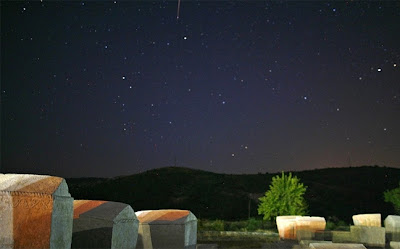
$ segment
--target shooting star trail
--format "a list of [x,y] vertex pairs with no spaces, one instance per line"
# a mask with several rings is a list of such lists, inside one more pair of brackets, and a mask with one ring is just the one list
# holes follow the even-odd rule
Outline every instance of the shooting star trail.
[[180,5],[180,0],[178,0],[177,13],[177,19],[179,19]]

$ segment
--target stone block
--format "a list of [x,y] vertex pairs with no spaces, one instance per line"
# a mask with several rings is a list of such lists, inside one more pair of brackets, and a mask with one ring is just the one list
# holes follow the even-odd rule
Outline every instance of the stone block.
[[381,227],[365,226],[351,226],[350,229],[351,234],[352,234],[355,239],[356,243],[361,243],[367,246],[372,247],[385,247],[385,228]]
[[72,243],[71,248],[103,248],[120,249],[118,248],[134,249],[137,243],[138,231],[138,224],[139,222],[133,210],[130,205],[122,203],[105,201],[83,200],[74,200],[74,211]]
[[285,239],[292,239],[292,240],[296,239],[296,234],[295,230],[296,226],[296,218],[302,216],[277,216],[276,218],[276,222],[279,235],[280,238]]
[[356,241],[354,237],[350,231],[332,231],[332,242],[335,243],[355,243]]
[[315,232],[310,230],[297,230],[296,233],[296,237],[298,241],[307,240],[313,240],[315,237]]
[[330,231],[319,231],[301,230],[297,230],[296,233],[296,237],[298,241],[305,240],[325,241],[329,241],[332,240],[332,232]]
[[363,244],[345,243],[310,243],[309,248],[312,249],[366,249],[366,248]]
[[[326,223],[325,218],[321,217],[299,216],[278,216],[276,219],[277,226],[280,238],[285,239],[292,239],[290,240],[299,239],[297,240],[306,239],[314,239],[316,231],[322,231],[326,228]],[[297,231],[302,230],[298,238]]]
[[386,236],[389,242],[390,241],[400,241],[400,216],[394,215],[388,215],[386,219],[384,220],[384,224],[386,231]]
[[15,174],[0,174],[0,248],[10,249],[13,248],[32,248],[69,249],[71,245],[73,208],[73,199],[69,193],[67,184],[63,178],[43,175]]
[[390,244],[390,249],[400,249],[400,242],[395,241],[391,241]]
[[365,214],[353,215],[352,217],[354,225],[359,226],[370,226],[381,227],[381,214],[379,213],[375,213],[377,214]]
[[187,210],[175,210],[149,210],[136,212],[136,215],[139,220],[138,241],[136,248],[139,249],[145,249],[149,248],[156,249],[168,249],[172,248],[177,249],[195,249],[197,241],[197,219],[194,214]]
[[302,216],[296,218],[296,230],[303,230],[316,231],[320,231],[325,230],[326,224],[325,218],[321,217],[316,217]]

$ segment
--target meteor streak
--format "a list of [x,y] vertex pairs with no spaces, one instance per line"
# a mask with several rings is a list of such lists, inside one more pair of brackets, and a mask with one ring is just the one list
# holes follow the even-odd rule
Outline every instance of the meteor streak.
[[179,19],[180,5],[180,0],[178,0],[177,13],[177,19]]

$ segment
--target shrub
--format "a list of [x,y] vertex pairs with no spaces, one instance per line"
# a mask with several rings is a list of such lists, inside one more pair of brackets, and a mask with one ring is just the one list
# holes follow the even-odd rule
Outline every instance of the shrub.
[[337,220],[333,221],[332,220],[328,220],[326,223],[326,230],[346,231],[350,230],[349,229],[349,225],[345,222],[341,220]]
[[198,229],[201,231],[224,231],[224,229],[225,225],[223,220],[199,220],[198,218]]
[[307,205],[305,200],[303,196],[305,192],[307,187],[302,184],[296,176],[292,177],[293,174],[285,175],[283,171],[281,176],[276,176],[272,178],[272,182],[270,186],[270,189],[266,192],[264,197],[259,198],[260,202],[258,209],[258,214],[263,215],[263,220],[274,220],[277,216],[284,215],[305,215],[307,212]]
[[244,231],[246,227],[247,223],[246,221],[228,221],[230,222],[225,222],[225,230],[228,231]]
[[399,187],[394,189],[385,191],[384,194],[384,198],[385,202],[389,202],[392,203],[393,206],[396,213],[399,214],[400,214],[400,181],[399,183]]
[[254,218],[250,218],[249,220],[248,218],[246,229],[248,231],[255,231],[262,228],[262,222],[261,220],[257,220]]

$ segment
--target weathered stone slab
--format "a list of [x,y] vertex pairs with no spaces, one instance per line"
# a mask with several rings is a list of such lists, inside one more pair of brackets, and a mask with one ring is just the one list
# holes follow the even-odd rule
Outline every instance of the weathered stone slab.
[[133,210],[130,205],[122,203],[105,201],[83,200],[74,200],[74,211],[72,243],[71,248],[103,248],[120,249],[118,248],[134,249],[137,243],[138,231],[138,226],[139,222]]
[[396,241],[391,241],[390,244],[390,248],[393,249],[400,249],[400,242]]
[[366,247],[362,244],[344,243],[310,243],[310,246],[309,244],[310,249],[366,249]]
[[357,243],[361,243],[367,246],[376,247],[385,247],[385,228],[381,227],[365,226],[350,226],[350,231],[354,238]]
[[55,249],[70,248],[71,242],[72,229],[73,199],[69,193],[67,184],[63,178],[43,175],[15,174],[0,174],[0,221],[1,225],[0,234],[0,248],[53,248]]
[[385,228],[386,230],[386,234],[388,241],[400,241],[400,216],[394,215],[388,215],[386,219],[384,221]]
[[143,248],[162,249],[172,248],[177,249],[195,249],[197,241],[197,218],[189,210],[149,210],[145,211],[140,211],[135,213],[139,221],[138,240],[136,248],[141,249]]
[[370,226],[381,227],[381,214],[379,213],[375,214],[365,214],[353,215],[352,217],[354,225],[359,226]]
[[350,231],[332,231],[332,242],[335,243],[355,243],[356,241],[353,235]]

